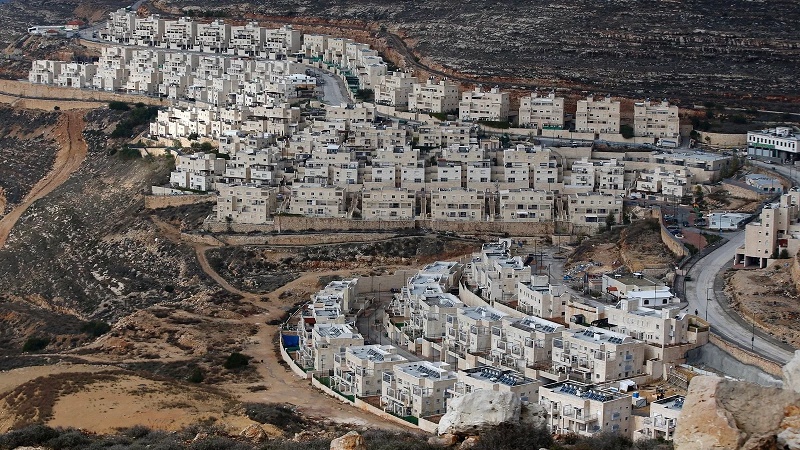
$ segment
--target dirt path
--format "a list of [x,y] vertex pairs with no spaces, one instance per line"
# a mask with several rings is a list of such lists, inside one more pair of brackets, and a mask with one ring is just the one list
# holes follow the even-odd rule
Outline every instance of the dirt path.
[[48,174],[37,183],[25,197],[21,203],[0,220],[0,248],[4,247],[8,237],[11,231],[24,212],[36,201],[46,196],[67,180],[81,165],[87,154],[87,146],[82,136],[82,132],[85,126],[84,117],[86,110],[76,110],[63,113],[55,130],[56,140],[60,146],[53,167]]

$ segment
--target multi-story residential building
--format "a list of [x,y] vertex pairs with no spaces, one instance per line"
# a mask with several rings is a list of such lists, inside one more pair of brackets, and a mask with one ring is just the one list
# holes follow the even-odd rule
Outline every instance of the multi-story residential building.
[[375,119],[376,109],[374,104],[364,103],[359,103],[357,104],[344,104],[336,106],[331,105],[326,107],[326,120],[331,121],[344,121],[349,124],[360,122],[373,122]]
[[57,79],[61,72],[62,67],[65,63],[61,61],[41,60],[34,60],[28,78],[29,82],[35,84],[55,84]]
[[413,91],[413,85],[418,83],[418,79],[410,73],[397,71],[386,75],[381,78],[374,91],[375,95],[375,102],[379,104],[398,107],[403,107],[408,106],[409,96]]
[[160,47],[164,38],[165,28],[166,21],[158,15],[151,15],[151,16],[139,18],[137,17],[135,21],[135,27],[132,34],[132,40],[137,45],[149,47]]
[[446,391],[455,384],[457,377],[448,364],[439,362],[420,361],[396,364],[392,372],[385,372],[383,377],[381,403],[385,410],[397,415],[423,417],[446,413]]
[[772,176],[754,173],[755,174],[748,174],[744,176],[744,183],[756,190],[760,193],[770,195],[780,194],[783,193],[784,189],[780,179]]
[[295,214],[316,217],[344,217],[346,213],[344,196],[345,192],[341,187],[335,186],[327,186],[319,184],[301,184],[292,186],[290,204],[290,213]]
[[517,309],[527,314],[548,319],[563,320],[565,313],[567,302],[571,296],[566,290],[564,285],[556,285],[550,284],[548,275],[535,275],[530,278],[530,282],[520,282],[517,286]]
[[626,299],[631,298],[640,299],[646,302],[640,306],[657,307],[668,303],[673,296],[663,281],[648,276],[639,272],[628,275],[618,274],[604,274],[602,277],[602,292],[612,298],[617,299]]
[[552,192],[527,188],[519,189],[503,190],[499,191],[499,216],[502,221],[514,221],[547,222],[553,220],[554,196]]
[[448,147],[452,145],[461,146],[469,145],[473,140],[473,132],[477,131],[473,125],[463,125],[453,122],[444,122],[446,123],[435,125],[426,125],[420,126],[417,130],[416,136],[420,147]]
[[522,402],[538,402],[539,388],[543,385],[540,381],[529,378],[513,370],[506,370],[485,366],[456,371],[457,380],[450,390],[452,397],[459,397],[477,391],[508,392],[514,394],[520,398]]
[[407,293],[412,299],[410,310],[410,323],[403,329],[411,337],[422,337],[428,339],[441,339],[447,335],[447,318],[456,314],[459,308],[465,306],[457,297],[449,293],[442,293],[439,286],[431,286],[427,284],[415,284],[410,286]]
[[468,162],[466,165],[466,186],[468,189],[483,190],[491,190],[497,187],[497,183],[492,176],[492,162],[487,160],[488,161],[478,161]]
[[463,175],[462,174],[462,164],[442,161],[431,169],[433,177],[428,181],[429,189],[442,189],[461,188]]
[[196,22],[186,17],[173,21],[166,21],[162,47],[170,49],[183,50],[195,50],[195,45],[198,27]]
[[525,127],[541,129],[554,129],[559,130],[564,128],[564,97],[555,97],[555,93],[551,93],[546,97],[541,97],[535,92],[528,96],[520,98],[520,105],[518,121],[521,127]]
[[381,188],[362,192],[362,217],[367,220],[394,219],[410,219],[414,217],[415,207],[415,193],[403,188]]
[[464,122],[475,121],[504,121],[508,119],[510,103],[510,97],[508,92],[504,92],[496,87],[484,92],[479,85],[475,90],[462,93],[458,107],[460,120]]
[[735,260],[737,264],[762,268],[766,267],[772,259],[779,256],[784,250],[789,257],[796,255],[800,246],[800,200],[800,191],[793,188],[790,192],[781,196],[779,202],[765,205],[761,212],[759,219],[747,224],[745,228],[745,244],[737,250]]
[[109,19],[106,24],[106,28],[100,32],[102,37],[111,41],[125,44],[129,43],[132,38],[136,20],[136,13],[123,8],[109,13]]
[[308,338],[301,336],[300,349],[297,356],[299,365],[305,368],[312,368],[317,371],[332,373],[337,364],[335,355],[342,355],[347,347],[364,346],[364,337],[347,324],[333,323],[323,323],[314,325]]
[[217,219],[222,222],[229,221],[237,223],[258,224],[266,223],[272,216],[276,207],[277,191],[273,188],[267,188],[262,186],[242,185],[217,185],[219,193],[217,200]]
[[643,102],[636,102],[634,105],[634,135],[639,136],[675,139],[680,137],[678,109],[676,105],[670,105],[668,101],[664,101],[659,104],[651,104],[650,99]]
[[500,326],[502,319],[508,315],[490,307],[482,306],[478,307],[467,307],[459,308],[456,313],[447,315],[446,320],[446,334],[442,345],[447,351],[447,362],[456,363],[465,359],[467,353],[474,355],[487,355],[491,349],[491,331],[493,327]]
[[640,171],[634,185],[633,189],[644,194],[660,194],[666,198],[680,198],[693,192],[694,182],[694,176],[685,169],[681,169],[669,170],[660,166],[653,169],[645,169]]
[[490,356],[493,363],[516,370],[523,371],[527,368],[535,368],[538,362],[549,366],[552,359],[552,340],[561,337],[565,327],[561,324],[534,316],[527,316],[522,318],[504,317],[501,326],[493,326],[491,330],[491,345]]
[[643,428],[635,431],[634,439],[661,439],[670,441],[673,440],[678,421],[681,415],[685,399],[685,397],[680,395],[676,395],[669,397],[657,400],[650,404],[650,416],[644,419]]
[[206,154],[201,152],[190,155],[178,155],[176,158],[176,169],[170,174],[170,182],[173,186],[178,187],[201,191],[208,191],[214,189],[214,180],[218,177],[224,174],[225,166],[225,159],[219,158],[212,154]]
[[554,373],[568,374],[572,377],[578,377],[587,382],[603,382],[617,380],[641,375],[646,373],[645,360],[645,343],[625,334],[591,326],[585,329],[565,330],[561,339],[553,339],[552,361]]
[[442,159],[443,159],[450,163],[454,163],[465,164],[473,162],[483,162],[487,160],[485,149],[475,143],[467,145],[449,145],[441,150]]
[[597,385],[563,381],[545,385],[539,388],[539,404],[545,408],[547,416],[547,426],[553,433],[562,434],[575,433],[584,436],[592,436],[601,432],[619,433],[630,438],[633,433],[634,424],[631,416],[632,402],[631,396],[613,391],[600,388]]
[[761,158],[793,162],[799,159],[798,154],[800,151],[800,135],[797,134],[794,128],[786,127],[779,127],[772,129],[766,129],[747,132],[747,151],[750,156]]
[[390,345],[368,345],[362,346],[347,347],[344,354],[335,355],[334,358],[338,360],[331,378],[331,385],[340,392],[360,397],[379,396],[382,392],[382,382],[384,373],[393,371],[395,365],[408,362],[407,358],[397,353],[397,349]]
[[431,201],[430,210],[431,218],[435,220],[462,220],[483,221],[486,215],[486,210],[485,193],[473,190],[458,188],[451,189],[441,189],[431,192]]
[[93,86],[93,79],[97,71],[97,66],[93,64],[73,63],[64,63],[60,68],[53,84],[63,87],[82,88],[89,88]]
[[409,94],[408,105],[409,110],[414,111],[436,113],[444,113],[453,112],[458,109],[459,101],[459,84],[445,79],[438,81],[429,78],[425,84],[419,83],[414,83],[412,92]]
[[320,301],[333,302],[339,305],[342,311],[347,313],[355,307],[356,295],[357,292],[358,278],[343,280],[335,280],[330,282],[322,289],[314,295],[315,302]]
[[577,101],[577,108],[575,120],[575,128],[576,132],[585,133],[610,133],[614,134],[619,133],[620,127],[620,102],[616,101],[612,101],[610,97],[605,97],[600,100],[594,100],[591,96],[584,100]]
[[597,228],[605,225],[608,216],[611,215],[614,219],[614,223],[622,223],[622,198],[615,195],[596,192],[584,192],[569,195],[568,200],[568,209],[570,221],[576,225],[584,225]]

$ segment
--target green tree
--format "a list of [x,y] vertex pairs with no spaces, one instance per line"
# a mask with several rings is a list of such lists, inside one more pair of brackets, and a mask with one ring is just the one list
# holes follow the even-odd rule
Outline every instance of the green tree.
[[248,365],[249,363],[250,357],[237,352],[232,352],[226,360],[224,364],[224,368],[230,370],[237,369]]
[[634,128],[629,125],[625,124],[620,126],[620,133],[624,139],[630,139],[634,137]]
[[605,222],[607,230],[611,230],[612,227],[617,224],[615,215],[613,212],[609,212],[605,220]]
[[783,248],[780,253],[779,257],[781,258],[779,259],[786,259],[790,258],[788,251],[786,248]]

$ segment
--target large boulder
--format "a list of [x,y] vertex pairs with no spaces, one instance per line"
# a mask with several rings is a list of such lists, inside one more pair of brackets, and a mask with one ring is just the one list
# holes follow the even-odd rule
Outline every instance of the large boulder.
[[519,422],[521,406],[521,400],[519,395],[508,392],[500,392],[484,390],[478,390],[453,399],[448,402],[447,411],[440,419],[438,429],[438,434],[469,434],[488,426],[492,426],[507,422],[515,423]]
[[366,450],[366,445],[362,436],[357,431],[350,431],[350,432],[340,437],[333,440],[330,445],[330,450]]
[[[774,445],[778,434],[791,429],[794,415],[800,412],[800,395],[790,390],[768,387],[716,377],[699,376],[692,378],[674,438],[675,448],[679,450],[752,449],[768,448]],[[789,441],[793,439],[790,430],[784,433],[784,440]]]
[[523,405],[521,409],[519,423],[528,424],[537,427],[543,427],[547,425],[547,411],[544,406],[537,403],[528,403],[530,404]]
[[784,388],[793,390],[795,392],[800,393],[800,350],[797,350],[791,360],[782,368],[782,372],[784,384]]
[[265,441],[268,436],[264,429],[260,426],[256,424],[252,424],[242,430],[239,435],[255,443],[260,443]]

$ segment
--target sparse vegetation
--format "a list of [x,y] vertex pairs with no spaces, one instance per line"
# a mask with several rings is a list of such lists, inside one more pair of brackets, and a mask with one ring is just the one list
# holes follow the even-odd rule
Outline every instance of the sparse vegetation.
[[93,320],[93,321],[88,322],[83,326],[81,327],[81,331],[90,335],[94,337],[98,337],[110,331],[111,326],[107,323],[100,321]]
[[249,363],[250,357],[237,352],[233,352],[228,357],[223,365],[225,369],[232,370],[238,369],[247,366]]
[[244,403],[245,410],[245,414],[252,420],[262,424],[271,424],[289,433],[299,432],[305,427],[306,423],[302,416],[293,409],[291,405],[272,403]]
[[27,339],[23,347],[23,352],[37,352],[45,349],[50,342],[50,338],[44,337],[38,337],[34,336]]

